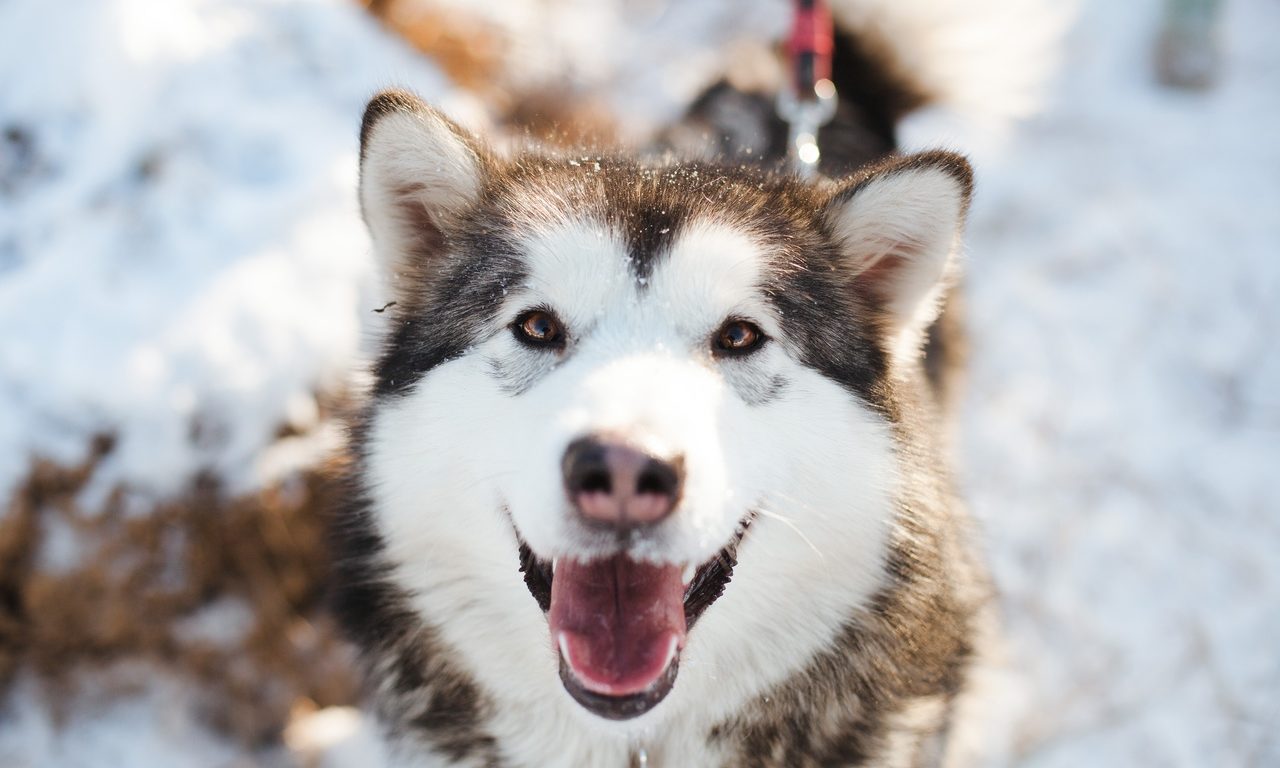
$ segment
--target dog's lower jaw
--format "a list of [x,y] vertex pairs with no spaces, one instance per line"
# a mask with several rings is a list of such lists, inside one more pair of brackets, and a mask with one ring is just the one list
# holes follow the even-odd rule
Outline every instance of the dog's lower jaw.
[[[559,675],[564,688],[577,703],[591,713],[608,720],[628,720],[644,715],[666,698],[673,688],[678,674],[680,653],[686,632],[723,593],[732,577],[738,547],[754,516],[749,514],[739,525],[731,541],[711,558],[698,566],[685,568],[683,575],[683,625],[656,638],[661,647],[655,649],[666,656],[656,668],[652,663],[648,683],[637,691],[634,686],[616,691],[584,677],[572,660],[567,634],[553,625],[552,629],[559,656]],[[520,568],[531,595],[546,614],[552,619],[552,600],[556,569],[555,564],[537,558],[527,544],[518,539]],[[623,553],[614,557],[629,562]],[[636,565],[646,570],[667,570]]]
[[618,696],[602,694],[590,690],[578,680],[562,652],[559,659],[559,674],[566,691],[582,707],[593,714],[609,720],[629,720],[649,712],[669,694],[675,682],[679,664],[678,656],[670,660],[656,682],[646,690],[636,693]]

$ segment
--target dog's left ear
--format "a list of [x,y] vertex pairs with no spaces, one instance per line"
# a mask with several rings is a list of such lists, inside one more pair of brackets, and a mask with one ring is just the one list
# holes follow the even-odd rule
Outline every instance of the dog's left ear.
[[361,132],[359,196],[362,212],[372,238],[379,265],[390,288],[397,293],[418,282],[401,278],[429,276],[445,252],[450,225],[479,199],[491,162],[488,152],[478,140],[411,93],[393,90],[378,94],[366,107]]
[[972,168],[962,155],[938,151],[892,159],[845,183],[826,204],[825,218],[841,252],[841,263],[855,290],[880,312],[879,321],[894,354],[912,356],[919,352],[922,333],[935,318],[955,265],[956,255],[972,189]]

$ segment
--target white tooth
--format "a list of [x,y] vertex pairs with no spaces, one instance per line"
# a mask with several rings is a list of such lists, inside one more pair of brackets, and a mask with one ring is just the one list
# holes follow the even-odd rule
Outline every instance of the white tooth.
[[559,558],[553,558],[551,565],[551,569],[554,577],[554,574],[558,565]]
[[682,574],[682,582],[684,586],[688,586],[694,578],[697,570],[697,566],[693,564],[689,564],[685,568]]
[[571,665],[567,636],[565,632],[559,632],[557,635],[557,643],[560,653],[564,660]]
[[674,635],[670,639],[670,643],[663,666],[664,671],[670,664],[676,655],[678,648],[678,640]]

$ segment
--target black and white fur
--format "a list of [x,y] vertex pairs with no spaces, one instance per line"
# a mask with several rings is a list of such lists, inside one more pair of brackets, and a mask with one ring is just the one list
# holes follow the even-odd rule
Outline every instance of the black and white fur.
[[[650,765],[925,765],[967,758],[957,709],[989,630],[988,592],[943,455],[938,395],[924,371],[922,349],[952,280],[972,181],[967,161],[945,151],[882,159],[840,180],[812,183],[752,167],[676,162],[648,165],[609,155],[501,157],[408,93],[388,91],[370,102],[361,133],[361,203],[394,305],[370,400],[354,430],[350,499],[336,526],[338,608],[367,665],[377,710],[395,757],[402,765],[625,766],[643,752]],[[607,556],[621,546],[638,559],[697,568],[730,559],[731,577],[691,626],[671,694],[640,716],[615,722],[589,712],[566,693],[536,576],[561,559]],[[662,526],[625,542],[592,535],[567,504],[559,464],[569,442],[600,431],[621,434],[655,452],[683,455],[687,478],[678,509]],[[561,350],[533,349],[517,341],[511,325],[531,307],[554,312],[567,331]],[[718,328],[735,317],[758,324],[768,340],[748,357],[716,356],[711,345]]]

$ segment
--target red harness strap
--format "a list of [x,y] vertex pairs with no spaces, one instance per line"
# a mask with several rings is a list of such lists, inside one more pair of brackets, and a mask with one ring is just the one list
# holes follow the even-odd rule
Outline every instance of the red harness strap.
[[798,99],[802,101],[814,100],[814,87],[819,81],[829,79],[831,75],[831,62],[833,50],[833,25],[830,10],[824,0],[795,0],[793,22],[787,50],[792,69],[792,86]]
[[794,0],[795,13],[787,50],[791,74],[789,87],[784,87],[778,94],[777,111],[789,126],[788,155],[795,172],[803,178],[809,178],[816,174],[820,157],[817,139],[819,128],[831,119],[836,109],[836,92],[830,79],[834,42],[833,20],[825,0]]

